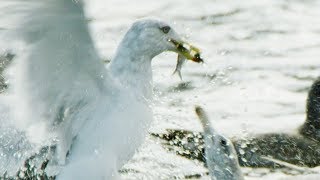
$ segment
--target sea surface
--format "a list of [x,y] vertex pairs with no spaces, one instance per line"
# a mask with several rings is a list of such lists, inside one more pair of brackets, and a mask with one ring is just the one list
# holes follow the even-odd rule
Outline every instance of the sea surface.
[[[183,37],[189,42],[201,49],[205,64],[199,64],[188,61],[182,69],[182,80],[176,75],[172,75],[176,65],[177,55],[169,52],[161,54],[153,60],[153,72],[155,101],[154,108],[155,120],[149,131],[160,133],[169,128],[202,131],[200,124],[194,112],[194,105],[201,105],[208,113],[212,123],[217,130],[228,137],[239,137],[270,132],[296,133],[296,129],[305,121],[305,102],[310,85],[320,74],[320,0],[248,0],[244,1],[234,0],[163,0],[159,1],[141,0],[136,1],[122,0],[91,0],[86,2],[89,25],[97,47],[103,59],[107,61],[111,59],[119,42],[130,25],[137,19],[147,17],[156,17],[168,22]],[[124,166],[122,176],[126,179],[188,179],[210,179],[203,164],[183,158],[165,150],[157,139],[149,136],[130,162]],[[242,168],[246,179],[320,179],[320,174],[302,174],[279,171],[275,170]]]
[[[92,32],[102,56],[106,59],[111,59],[117,45],[132,22],[142,17],[157,17],[168,22],[188,41],[200,48],[205,61],[204,65],[188,62],[182,69],[182,80],[176,75],[172,75],[177,58],[175,53],[165,53],[157,57],[153,61],[155,103],[154,108],[155,120],[149,132],[163,132],[169,128],[184,129],[198,131],[202,130],[194,112],[194,105],[201,105],[207,110],[213,125],[220,132],[229,137],[239,137],[270,132],[296,133],[296,129],[305,121],[305,102],[310,85],[320,74],[320,0],[249,0],[245,1],[231,0],[176,0],[148,1],[110,0],[104,4],[97,0],[91,2],[88,11]],[[166,151],[161,145],[159,141],[151,137],[147,137],[146,141],[133,158],[124,168],[127,172],[122,175],[129,179],[184,179],[196,174],[204,175],[198,179],[209,179],[206,168],[200,163],[179,157],[172,153]],[[302,175],[279,171],[271,171],[267,169],[258,169],[242,168],[246,179],[320,179],[320,174]]]

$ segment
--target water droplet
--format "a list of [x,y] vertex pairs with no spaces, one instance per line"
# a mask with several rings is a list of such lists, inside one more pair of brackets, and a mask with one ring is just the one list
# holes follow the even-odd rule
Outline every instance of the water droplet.
[[242,149],[239,149],[239,153],[242,155],[246,154],[244,153],[246,152]]

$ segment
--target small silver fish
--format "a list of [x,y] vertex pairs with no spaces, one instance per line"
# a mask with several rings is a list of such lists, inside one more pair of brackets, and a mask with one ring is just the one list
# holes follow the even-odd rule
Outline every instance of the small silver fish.
[[176,67],[173,73],[174,76],[174,74],[178,74],[178,75],[182,81],[181,69],[183,64],[185,63],[186,59],[184,56],[180,55],[178,55]]

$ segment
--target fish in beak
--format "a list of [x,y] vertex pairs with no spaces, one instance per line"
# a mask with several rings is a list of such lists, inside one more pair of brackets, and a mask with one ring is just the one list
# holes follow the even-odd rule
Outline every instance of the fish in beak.
[[191,60],[198,63],[202,63],[203,61],[203,60],[200,55],[200,50],[194,46],[191,45],[187,43],[182,41],[178,41],[173,39],[169,39],[169,42],[171,42],[175,45],[176,49],[176,52],[181,55],[185,57],[186,59]]
[[178,74],[178,75],[180,79],[180,80],[184,80],[182,78],[181,71],[182,65],[185,63],[186,59],[185,57],[179,54],[177,60],[176,68],[175,69],[173,73],[174,76],[174,74]]
[[203,60],[200,55],[200,50],[197,48],[189,44],[184,42],[180,42],[172,39],[168,40],[173,43],[176,47],[178,55],[176,68],[175,69],[173,73],[174,74],[178,74],[178,75],[182,81],[182,79],[181,70],[182,66],[186,60],[186,59],[199,63],[203,63]]

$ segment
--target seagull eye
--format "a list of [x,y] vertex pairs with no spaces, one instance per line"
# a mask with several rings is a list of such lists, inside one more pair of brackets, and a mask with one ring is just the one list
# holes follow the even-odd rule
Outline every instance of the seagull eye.
[[222,146],[226,146],[227,144],[226,140],[222,139],[221,139],[220,143]]
[[165,26],[160,29],[164,32],[163,33],[167,34],[170,30],[171,28],[169,26]]

